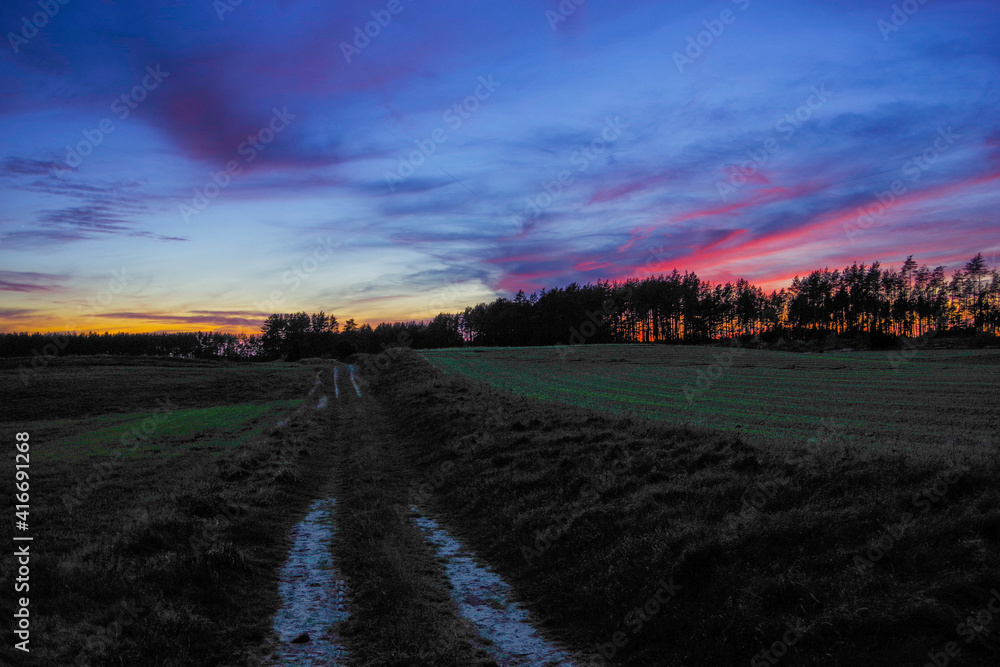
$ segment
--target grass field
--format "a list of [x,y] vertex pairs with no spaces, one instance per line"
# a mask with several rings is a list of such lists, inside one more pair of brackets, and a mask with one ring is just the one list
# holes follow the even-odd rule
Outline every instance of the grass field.
[[[31,582],[34,665],[267,665],[276,644],[270,618],[279,607],[278,573],[287,556],[291,529],[317,498],[336,498],[336,533],[330,549],[344,578],[350,615],[338,634],[355,667],[495,665],[474,626],[458,611],[443,565],[415,518],[433,516],[479,560],[503,577],[546,635],[577,657],[577,666],[922,664],[953,641],[960,649],[949,665],[995,665],[1000,657],[1000,615],[983,616],[1000,592],[1000,450],[997,446],[996,353],[919,351],[896,370],[882,353],[802,355],[755,351],[730,356],[718,348],[595,346],[575,348],[475,349],[359,356],[351,368],[331,361],[237,364],[145,359],[54,359],[28,388],[18,383],[15,365],[0,366],[5,399],[0,432],[11,443],[15,432],[31,432]],[[0,586],[10,591],[14,574],[3,569]],[[20,658],[5,644],[0,663]]]
[[456,373],[533,398],[618,413],[631,412],[637,416],[743,434],[748,439],[763,438],[775,444],[813,440],[828,444],[847,444],[874,449],[926,451],[954,447],[968,450],[996,443],[1000,427],[1000,354],[995,350],[918,350],[905,356],[886,352],[844,352],[809,354],[699,346],[597,345],[555,348],[480,348],[428,351],[421,353],[443,372]]
[[[931,456],[915,456],[905,449],[811,446],[805,438],[823,409],[846,419],[865,406],[855,400],[846,408],[837,404],[856,385],[874,387],[967,382],[957,391],[982,409],[953,415],[957,400],[908,412],[919,421],[925,454],[936,443],[964,432],[971,441],[981,436],[995,414],[995,367],[987,356],[974,353],[912,363],[897,380],[878,355],[818,357],[752,353],[745,368],[730,368],[730,382],[772,376],[737,396],[774,416],[771,436],[746,439],[729,429],[682,425],[680,392],[712,358],[709,348],[575,348],[564,365],[555,349],[453,350],[420,354],[452,372],[444,376],[415,354],[383,372],[378,386],[415,460],[428,477],[447,471],[431,498],[467,543],[516,586],[552,635],[563,638],[593,665],[925,665],[944,656],[950,665],[996,665],[1000,659],[1000,616],[986,609],[1000,593],[1000,486],[1000,452],[996,447],[940,448]],[[883,436],[906,424],[901,418],[866,407],[860,420]],[[796,398],[795,386],[811,390],[812,401],[758,401],[755,390]],[[727,396],[717,390],[703,394],[704,404],[727,418]],[[658,406],[660,420],[644,420],[629,412],[638,400]],[[782,419],[795,424],[790,441],[780,440]],[[935,437],[933,423],[950,423],[954,432]],[[597,400],[586,395],[587,388],[613,387]],[[665,603],[655,595],[667,585],[678,589]],[[816,376],[832,378],[824,399]],[[892,409],[904,409],[904,397],[897,397]],[[736,414],[756,414],[739,406]]]
[[287,399],[263,402],[218,406],[207,408],[174,408],[170,402],[163,402],[160,412],[152,411],[114,414],[73,420],[41,420],[30,423],[31,432],[47,446],[36,455],[39,460],[79,460],[94,456],[118,454],[131,457],[152,455],[179,456],[191,451],[205,450],[212,455],[219,455],[227,448],[236,446],[250,438],[260,436],[264,429],[277,423],[283,413],[300,405],[302,399]]
[[[0,431],[10,443],[15,432],[30,433],[30,532],[33,537],[30,588],[33,640],[30,664],[44,665],[169,665],[256,664],[270,636],[270,618],[278,604],[274,574],[285,557],[287,533],[301,509],[329,475],[331,456],[323,457],[326,426],[305,403],[314,384],[315,367],[299,364],[229,364],[150,359],[68,357],[51,361],[27,388],[20,383],[12,362],[0,369],[4,400]],[[21,664],[22,655],[5,644],[0,663]],[[7,591],[13,587],[11,571],[5,567],[0,580]]]

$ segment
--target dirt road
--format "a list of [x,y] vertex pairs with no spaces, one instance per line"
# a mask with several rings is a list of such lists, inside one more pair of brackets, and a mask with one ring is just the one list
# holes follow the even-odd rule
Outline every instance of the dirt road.
[[[541,638],[525,611],[512,602],[510,587],[483,564],[423,508],[412,505],[418,481],[408,465],[405,444],[392,429],[393,415],[372,396],[357,367],[339,364],[321,371],[321,389],[312,398],[316,408],[325,411],[332,424],[332,443],[340,462],[331,481],[329,497],[316,500],[308,517],[295,529],[295,545],[283,575],[285,604],[275,620],[283,644],[273,659],[276,665],[336,664],[461,666],[572,665],[569,656]],[[322,561],[322,552],[333,554],[330,563]],[[300,633],[310,632],[307,642]],[[297,576],[297,585],[287,581]]]

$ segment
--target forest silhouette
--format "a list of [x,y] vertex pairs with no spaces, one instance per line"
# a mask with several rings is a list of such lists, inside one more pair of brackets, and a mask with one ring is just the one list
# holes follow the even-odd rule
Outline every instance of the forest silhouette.
[[138,355],[237,360],[269,360],[324,356],[344,357],[357,352],[375,353],[394,346],[421,349],[467,346],[527,346],[599,343],[700,343],[736,339],[774,346],[797,341],[835,340],[837,345],[847,341],[857,348],[889,348],[902,346],[905,340],[928,335],[982,340],[995,338],[1000,330],[1000,271],[979,254],[948,276],[945,267],[920,265],[910,255],[898,269],[856,263],[839,270],[821,269],[794,279],[789,287],[768,292],[744,280],[713,284],[688,271],[615,282],[604,281],[518,294],[471,306],[458,313],[441,313],[428,322],[415,321],[357,325],[352,317],[342,327],[336,316],[324,313],[275,313],[266,318],[260,334],[208,332],[168,333],[0,333],[0,357],[32,357],[33,369],[58,355]]

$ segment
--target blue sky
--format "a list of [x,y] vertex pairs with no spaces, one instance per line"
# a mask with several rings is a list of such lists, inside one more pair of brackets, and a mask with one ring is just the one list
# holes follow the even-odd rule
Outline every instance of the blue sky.
[[5,2],[0,12],[0,318],[0,330],[253,330],[268,313],[323,310],[362,321],[427,318],[517,291],[689,269],[714,282],[744,278],[772,289],[815,268],[876,261],[897,265],[910,253],[921,263],[956,268],[981,250],[990,260],[998,255],[1000,6],[992,2],[689,2],[597,1],[423,2],[412,0],[341,3],[251,0],[167,4],[53,0],[48,17],[37,2]]

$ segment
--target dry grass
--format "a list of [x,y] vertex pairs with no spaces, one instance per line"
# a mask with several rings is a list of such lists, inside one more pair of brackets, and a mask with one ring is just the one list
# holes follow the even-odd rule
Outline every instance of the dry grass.
[[[840,447],[832,450],[808,449],[794,442],[774,449],[748,445],[737,436],[536,401],[453,375],[446,377],[414,353],[390,365],[377,384],[383,404],[392,405],[418,469],[438,480],[429,496],[471,546],[507,576],[554,634],[602,662],[601,653],[614,651],[615,664],[771,664],[763,654],[792,627],[805,630],[780,661],[784,664],[923,664],[928,653],[958,641],[964,664],[995,664],[1000,656],[990,639],[1000,632],[1000,618],[967,644],[960,632],[967,616],[984,608],[993,590],[1000,589],[1000,491],[996,483],[1000,467],[997,455],[965,452],[918,458]],[[664,576],[682,587],[674,599],[644,620],[633,611],[651,599]],[[895,530],[909,512],[913,517],[891,542],[885,527]],[[626,645],[613,647],[615,632]]]
[[[256,386],[255,401],[302,399],[312,386],[313,370],[294,366],[264,365],[236,369],[229,365],[163,366],[81,365],[78,360],[56,361],[30,389],[20,389],[13,402],[18,421],[4,421],[2,432],[27,431],[32,434],[31,496],[32,570],[31,575],[32,655],[38,665],[255,665],[271,635],[270,618],[278,606],[276,573],[287,553],[286,536],[331,465],[317,445],[325,440],[327,424],[312,410],[298,410],[287,429],[247,429],[246,421],[183,423],[183,439],[172,432],[177,426],[168,414],[141,446],[126,451],[115,427],[94,435],[86,415],[111,417],[127,433],[133,411],[143,415],[164,395],[180,406],[174,416],[189,417],[198,410],[247,400],[246,387]],[[74,428],[98,438],[70,457]],[[12,575],[7,568],[0,575],[0,585],[11,591]],[[45,439],[46,427],[60,432],[63,443]],[[294,412],[287,408],[265,416],[273,422]],[[0,655],[15,665],[15,654],[8,644]],[[235,371],[243,387],[228,387]],[[2,371],[5,384],[13,381],[12,371]],[[219,438],[233,443],[218,447]]]

